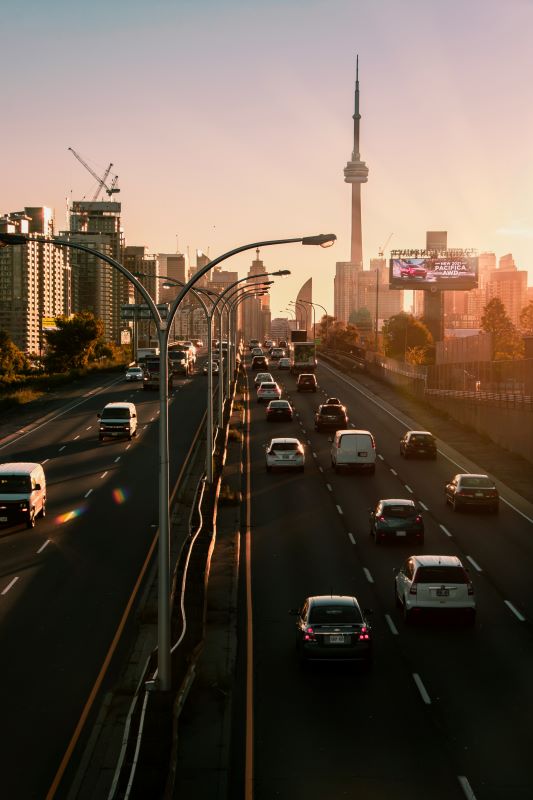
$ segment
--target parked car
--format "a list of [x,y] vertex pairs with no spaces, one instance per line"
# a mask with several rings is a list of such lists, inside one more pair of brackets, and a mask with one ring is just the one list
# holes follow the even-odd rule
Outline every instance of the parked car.
[[278,369],[283,370],[290,370],[290,358],[286,357],[281,357],[278,362]]
[[46,480],[44,470],[40,463],[28,462],[8,462],[0,465],[0,526],[13,525],[21,522],[25,523],[27,528],[35,527],[37,516],[46,517]]
[[396,605],[402,609],[405,621],[409,623],[414,615],[419,616],[424,612],[450,612],[463,614],[472,625],[475,621],[476,605],[473,586],[467,571],[458,556],[440,555],[412,555],[404,563],[395,576],[395,589]]
[[315,413],[315,430],[319,432],[323,430],[337,430],[343,428],[347,428],[349,422],[346,408],[339,404],[333,404],[325,403],[320,405]]
[[281,399],[276,400],[270,400],[266,409],[266,421],[280,421],[282,420],[293,421],[293,409],[289,401]]
[[138,381],[142,382],[144,374],[142,367],[131,367],[127,369],[125,376],[125,380],[129,382],[134,381]]
[[269,381],[267,382],[262,382],[257,389],[257,402],[260,403],[266,400],[279,399],[281,396],[281,390],[277,383]]
[[455,512],[467,507],[482,508],[487,508],[493,513],[499,513],[499,492],[492,478],[484,474],[456,474],[445,487],[446,502],[450,504]]
[[297,617],[296,626],[296,652],[301,662],[314,661],[359,661],[370,667],[372,660],[372,631],[368,618],[370,610],[362,610],[356,597],[333,594],[307,597],[299,610],[294,609],[290,612]]
[[266,471],[270,472],[274,469],[296,469],[303,473],[305,466],[305,457],[303,444],[297,438],[273,438],[266,447]]
[[407,431],[400,441],[400,455],[407,459],[412,456],[419,456],[437,459],[437,446],[435,438],[429,431]]
[[341,429],[336,432],[333,439],[330,453],[332,466],[337,473],[341,469],[362,469],[371,473],[375,473],[376,455],[376,447],[374,437],[369,431],[353,429]]
[[258,372],[254,379],[254,384],[257,390],[259,385],[263,382],[275,382],[275,380],[271,373],[267,372]]
[[137,434],[137,416],[135,404],[128,402],[112,402],[105,405],[101,413],[96,414],[99,421],[99,441],[102,441],[106,438],[116,438],[125,437],[130,440]]
[[252,358],[252,362],[251,367],[252,370],[268,370],[268,360],[265,356],[261,355],[257,355]]
[[318,387],[316,376],[312,373],[300,373],[297,379],[297,383],[296,387],[298,392],[307,391],[316,392]]
[[398,541],[402,543],[412,541],[421,545],[424,541],[424,524],[422,516],[414,501],[409,499],[380,499],[370,513],[370,535],[374,537],[377,546],[388,541]]

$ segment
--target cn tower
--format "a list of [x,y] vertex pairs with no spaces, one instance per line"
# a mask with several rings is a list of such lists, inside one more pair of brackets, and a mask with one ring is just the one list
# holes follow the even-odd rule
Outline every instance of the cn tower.
[[354,124],[354,140],[352,156],[344,169],[345,182],[352,184],[352,206],[351,229],[351,252],[350,261],[358,271],[363,269],[362,240],[361,197],[361,184],[367,182],[369,169],[360,158],[359,143],[360,130],[359,95],[358,62],[358,55],[356,62],[355,107],[353,116]]

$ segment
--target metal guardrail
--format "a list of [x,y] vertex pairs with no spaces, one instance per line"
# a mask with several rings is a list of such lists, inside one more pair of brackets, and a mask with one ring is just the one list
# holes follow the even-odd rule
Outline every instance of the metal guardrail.
[[495,405],[501,407],[512,408],[533,411],[533,396],[516,393],[495,392],[447,389],[425,389],[426,396],[438,398],[446,398],[457,399],[471,402],[480,405]]

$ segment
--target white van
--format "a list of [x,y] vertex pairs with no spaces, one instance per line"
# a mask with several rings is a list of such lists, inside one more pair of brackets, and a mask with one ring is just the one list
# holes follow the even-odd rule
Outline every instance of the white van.
[[46,511],[46,481],[43,468],[40,463],[24,462],[11,462],[0,465],[0,525],[10,525],[25,521],[27,528],[34,528],[36,518],[39,514],[44,518]]
[[106,404],[102,412],[97,414],[100,421],[99,428],[99,441],[103,441],[104,437],[127,437],[130,441],[137,431],[137,417],[136,408],[134,404],[130,402],[114,402]]
[[371,473],[375,472],[376,454],[376,449],[374,437],[369,431],[359,430],[341,429],[336,432],[332,441],[331,454],[331,463],[336,472],[343,468],[359,468],[364,469]]

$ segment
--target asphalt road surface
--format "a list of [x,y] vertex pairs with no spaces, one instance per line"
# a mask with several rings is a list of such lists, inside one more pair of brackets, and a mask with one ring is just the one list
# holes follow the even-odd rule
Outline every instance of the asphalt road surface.
[[[530,736],[533,707],[533,649],[531,631],[533,616],[533,522],[531,506],[503,488],[500,515],[472,511],[456,514],[444,501],[444,485],[455,473],[475,471],[475,466],[440,440],[437,461],[405,460],[399,456],[399,438],[412,424],[351,378],[326,365],[318,366],[318,394],[297,393],[294,377],[278,372],[286,396],[298,411],[293,422],[266,423],[264,406],[255,403],[255,391],[251,382],[251,502],[254,698],[254,800],[359,797],[369,800],[444,800],[466,798],[481,800],[524,800],[533,796],[533,765]],[[425,521],[424,554],[457,554],[469,568],[478,604],[475,628],[433,617],[408,627],[395,604],[393,570],[418,549],[400,543],[377,547],[369,535],[368,509],[380,498],[410,497],[420,503]],[[357,667],[329,664],[300,669],[295,652],[295,619],[287,613],[309,595],[326,593],[355,594],[363,607],[373,609],[374,667],[369,674]],[[374,432],[378,457],[375,475],[335,474],[330,465],[328,434],[313,431],[314,409],[328,395],[338,396],[347,405],[351,424]],[[306,468],[304,474],[266,473],[263,445],[273,436],[297,436],[306,446]]]
[[[99,387],[69,403],[69,409],[8,442],[0,443],[0,461],[34,461],[43,463],[47,478],[47,514],[32,531],[20,526],[0,529],[0,707],[2,711],[2,744],[0,751],[1,797],[24,800],[45,798],[56,773],[105,658],[158,526],[158,392],[144,392],[141,385],[106,376]],[[170,484],[172,488],[205,409],[206,381],[201,375],[176,380],[169,410],[170,440]],[[129,443],[127,439],[98,441],[98,413],[108,401],[130,400],[136,404],[139,424],[138,435]],[[123,650],[119,650],[102,690],[109,686]],[[95,719],[98,698],[89,722]]]

